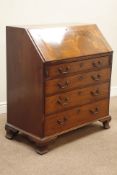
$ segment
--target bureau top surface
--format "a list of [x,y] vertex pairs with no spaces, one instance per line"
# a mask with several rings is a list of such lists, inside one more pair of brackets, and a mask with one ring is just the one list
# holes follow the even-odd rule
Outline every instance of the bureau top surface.
[[111,52],[112,50],[107,42],[96,25],[94,24],[92,25],[73,25],[53,26],[32,26],[24,27],[32,38],[37,47],[38,50],[41,54],[46,62],[52,61],[56,61],[70,58],[74,58],[96,54]]

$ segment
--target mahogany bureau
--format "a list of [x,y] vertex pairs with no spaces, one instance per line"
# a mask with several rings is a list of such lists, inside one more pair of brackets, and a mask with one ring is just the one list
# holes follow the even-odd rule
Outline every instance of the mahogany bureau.
[[101,121],[104,128],[109,128],[109,122],[111,118],[109,114],[110,84],[111,79],[112,57],[113,52],[96,25],[92,25],[79,25],[49,26],[51,27],[43,26],[7,27],[6,31],[7,47],[7,121],[5,126],[6,132],[6,136],[8,139],[12,139],[20,132],[26,135],[36,143],[37,147],[36,151],[41,154],[48,152],[48,144],[59,135],[81,127],[96,121]]

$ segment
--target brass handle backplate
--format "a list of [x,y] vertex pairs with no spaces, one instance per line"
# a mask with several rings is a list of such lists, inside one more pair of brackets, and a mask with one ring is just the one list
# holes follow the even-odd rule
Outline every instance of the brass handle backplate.
[[68,74],[69,73],[70,67],[68,66],[64,68],[62,67],[58,68],[59,73],[62,74]]
[[65,106],[69,104],[69,98],[67,97],[62,97],[60,96],[57,101],[57,103],[63,106]]
[[98,60],[100,61],[94,62],[92,63],[93,67],[98,68],[102,66],[102,61]]
[[99,109],[97,107],[94,109],[89,110],[90,112],[91,113],[95,115],[99,113]]
[[101,77],[101,75],[99,74],[95,75],[97,76],[92,75],[91,78],[95,81],[100,81]]
[[90,92],[92,96],[99,96],[100,94],[99,89],[95,90],[97,91],[92,91]]
[[59,120],[57,120],[57,124],[61,126],[62,126],[67,122],[67,118],[65,116],[63,119]]
[[59,89],[64,89],[68,87],[70,83],[69,81],[65,81],[64,83],[59,82],[57,85],[58,85]]

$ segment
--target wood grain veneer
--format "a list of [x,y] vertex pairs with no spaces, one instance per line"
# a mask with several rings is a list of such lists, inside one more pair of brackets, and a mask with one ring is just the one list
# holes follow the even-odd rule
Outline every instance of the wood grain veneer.
[[104,128],[109,128],[109,122],[111,118],[109,114],[110,85],[111,79],[112,60],[113,52],[109,45],[99,30],[97,26],[93,24],[94,25],[78,25],[74,26],[67,25],[55,27],[37,26],[15,26],[8,26],[6,29],[7,57],[7,121],[5,126],[6,132],[6,136],[8,139],[12,139],[20,132],[26,135],[36,143],[37,147],[37,153],[43,154],[48,151],[47,147],[50,141],[56,138],[57,136],[88,124],[95,121],[102,121]]

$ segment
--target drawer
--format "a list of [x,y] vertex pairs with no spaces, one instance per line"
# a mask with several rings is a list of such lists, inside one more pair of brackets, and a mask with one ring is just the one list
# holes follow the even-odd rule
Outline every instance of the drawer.
[[94,58],[87,60],[79,61],[68,63],[62,64],[51,66],[47,66],[46,69],[46,77],[52,79],[50,78],[55,78],[55,77],[68,75],[72,73],[85,71],[86,70],[99,69],[104,67],[109,66],[109,56],[104,56],[106,57]]
[[102,98],[107,97],[109,93],[109,83],[104,83],[104,84],[92,86],[86,88],[78,89],[64,93],[58,94],[59,95],[54,95],[49,97],[45,97],[45,114],[50,114],[67,109],[70,107],[78,106],[81,105],[92,102],[93,101],[98,100]]
[[47,117],[45,119],[45,135],[48,136],[53,134],[60,133],[61,132],[77,126],[82,125],[89,122],[94,121],[107,116],[108,114],[108,107],[109,103],[108,99],[104,99],[106,100],[99,101],[92,104],[84,105],[82,107],[78,107],[71,110],[66,110],[68,111],[58,113]]
[[45,89],[46,95],[51,95],[55,93],[59,93],[64,91],[69,90],[73,88],[81,87],[93,84],[97,84],[102,82],[107,81],[110,79],[111,72],[110,68],[104,68],[106,69],[97,70],[99,71],[94,71],[86,73],[79,74],[67,77],[50,80],[47,80],[45,83]]

